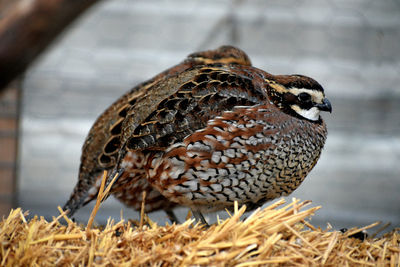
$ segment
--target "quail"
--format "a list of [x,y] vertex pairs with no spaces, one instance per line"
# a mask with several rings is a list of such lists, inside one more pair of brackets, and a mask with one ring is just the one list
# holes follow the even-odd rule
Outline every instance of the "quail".
[[233,207],[235,201],[251,210],[279,196],[289,194],[298,187],[319,159],[327,134],[326,124],[320,116],[321,111],[332,111],[331,104],[325,96],[323,87],[314,79],[301,75],[273,75],[252,66],[249,57],[240,49],[230,46],[223,46],[217,49],[191,54],[181,63],[137,86],[114,102],[94,123],[83,145],[78,181],[64,209],[69,211],[69,216],[96,197],[100,186],[101,175],[104,170],[109,170],[112,175],[118,173],[119,177],[112,187],[111,192],[116,198],[128,206],[138,210],[142,202],[142,192],[146,191],[145,211],[165,210],[171,221],[177,221],[172,209],[177,205],[189,207],[196,218],[205,223],[202,213]]

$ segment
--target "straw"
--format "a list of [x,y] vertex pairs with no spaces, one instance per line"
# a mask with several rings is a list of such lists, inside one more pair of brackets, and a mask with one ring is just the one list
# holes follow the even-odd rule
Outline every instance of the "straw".
[[[320,207],[307,208],[309,201],[302,202],[296,199],[287,204],[281,199],[262,210],[256,209],[244,221],[242,217],[246,206],[239,207],[236,203],[232,216],[206,228],[198,224],[193,225],[194,219],[188,219],[184,223],[160,226],[150,220],[144,213],[143,209],[138,227],[122,220],[115,222],[109,219],[106,225],[101,227],[93,226],[94,217],[109,189],[104,190],[105,174],[96,205],[86,226],[80,225],[68,219],[60,208],[60,215],[48,222],[42,217],[36,216],[29,220],[26,219],[27,213],[18,208],[10,211],[9,215],[0,222],[0,266],[69,266],[73,265],[98,266],[263,266],[400,266],[400,234],[398,229],[377,238],[368,237],[363,241],[350,237],[356,233],[369,229],[380,223],[374,223],[363,227],[350,229],[345,233],[328,229],[323,230],[313,226],[307,221]],[[62,218],[68,222],[66,226],[59,222]],[[143,205],[146,198],[143,194]]]

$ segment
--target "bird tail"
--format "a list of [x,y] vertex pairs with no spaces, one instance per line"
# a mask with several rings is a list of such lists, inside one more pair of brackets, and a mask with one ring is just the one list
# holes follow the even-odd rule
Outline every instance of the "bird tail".
[[101,181],[101,174],[89,175],[81,173],[78,181],[69,199],[63,207],[63,211],[68,211],[68,216],[71,217],[74,215],[77,210],[84,206],[97,197],[98,191],[99,186],[96,185]]
[[[78,209],[84,206],[93,200],[97,198],[101,184],[103,176],[100,172],[99,174],[90,176],[91,177],[95,177],[95,179],[85,179],[86,177],[80,177],[78,182],[73,191],[70,198],[64,206],[62,210],[68,210],[68,216],[72,216]],[[124,167],[119,169],[113,169],[110,174],[106,178],[105,188],[107,188],[113,178],[115,177],[114,182],[116,185],[116,181],[124,174]]]

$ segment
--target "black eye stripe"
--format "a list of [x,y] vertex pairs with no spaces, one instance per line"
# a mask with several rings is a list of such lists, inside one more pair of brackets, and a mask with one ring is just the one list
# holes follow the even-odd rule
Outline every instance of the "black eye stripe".
[[310,95],[307,93],[303,93],[305,92],[301,93],[298,95],[298,99],[302,102],[310,102],[311,100],[311,95]]
[[312,100],[312,96],[308,93],[304,92],[302,92],[297,95],[296,95],[292,93],[286,93],[282,95],[282,99],[283,105],[289,107],[292,105],[296,105],[302,109],[307,110],[308,110],[314,106],[314,104]]

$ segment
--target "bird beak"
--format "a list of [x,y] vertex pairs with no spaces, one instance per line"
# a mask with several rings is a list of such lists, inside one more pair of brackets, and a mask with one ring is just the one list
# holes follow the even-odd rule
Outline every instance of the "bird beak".
[[316,106],[319,110],[324,111],[329,111],[331,114],[332,110],[332,107],[330,101],[326,98],[324,99],[322,104],[317,104]]

